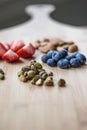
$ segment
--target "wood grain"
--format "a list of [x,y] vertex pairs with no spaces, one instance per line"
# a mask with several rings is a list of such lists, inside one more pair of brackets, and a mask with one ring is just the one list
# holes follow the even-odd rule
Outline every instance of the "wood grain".
[[[87,66],[84,66],[80,68],[63,70],[56,67],[52,68],[41,62],[41,55],[43,55],[38,51],[37,50],[34,56],[35,56],[37,61],[40,61],[46,70],[52,70],[54,74],[54,78],[55,86],[53,87],[44,87],[46,86],[38,87],[34,86],[29,83],[23,83],[18,80],[17,73],[19,71],[21,67],[29,63],[30,60],[28,59],[21,62],[11,64],[0,60],[0,68],[3,68],[6,74],[6,80],[2,81],[0,81],[0,130],[87,130],[87,75]],[[87,57],[87,29],[70,26],[62,24],[51,19],[48,14],[52,11],[53,11],[54,7],[51,5],[43,5],[41,9],[39,6],[33,6],[29,7],[28,6],[26,10],[32,14],[34,18],[30,22],[28,21],[24,24],[3,30],[0,33],[0,40],[3,41],[8,41],[8,42],[14,39],[23,39],[26,43],[30,41],[34,41],[36,38],[49,37],[55,37],[57,36],[66,40],[74,40],[79,47],[80,51],[84,53]],[[59,88],[57,84],[57,80],[60,78],[64,78],[65,79],[67,84],[65,88]]]

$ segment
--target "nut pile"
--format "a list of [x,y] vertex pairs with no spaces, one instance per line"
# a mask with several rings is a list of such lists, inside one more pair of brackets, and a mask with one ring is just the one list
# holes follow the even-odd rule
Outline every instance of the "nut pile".
[[42,40],[38,40],[34,42],[34,46],[35,48],[40,50],[42,53],[46,53],[50,50],[54,50],[61,51],[62,49],[66,49],[67,51],[71,53],[71,52],[75,52],[78,51],[78,47],[74,42],[70,41],[64,41],[60,39],[56,38],[51,39],[45,38]]
[[71,67],[76,67],[74,68],[79,67],[81,67],[79,66],[85,65],[86,61],[86,57],[82,54],[78,52],[76,52],[68,54],[67,50],[64,49],[59,52],[54,50],[52,50],[48,51],[48,53],[42,56],[41,59],[44,63],[46,63],[50,66],[57,66],[63,69],[65,69]]
[[0,80],[4,80],[5,78],[5,74],[3,70],[1,68],[0,71]]
[[32,60],[28,66],[24,66],[18,73],[18,77],[20,81],[24,82],[31,81],[32,84],[39,86],[43,85],[43,84],[47,86],[53,86],[54,85],[53,80],[53,73],[51,72],[47,73],[45,69],[43,69],[42,65],[38,62],[37,62],[34,60]]

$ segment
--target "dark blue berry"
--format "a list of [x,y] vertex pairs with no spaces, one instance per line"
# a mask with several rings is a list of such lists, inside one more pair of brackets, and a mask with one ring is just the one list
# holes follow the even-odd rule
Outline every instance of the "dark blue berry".
[[76,57],[76,54],[79,52],[73,52],[75,53],[68,54],[66,57],[67,60],[71,60],[71,59]]
[[47,63],[48,65],[54,67],[52,66],[56,66],[56,63],[54,59],[51,58],[47,60]]
[[59,52],[55,51],[54,51],[52,55],[52,59],[55,59],[53,60],[58,61],[60,58]]
[[78,58],[72,58],[70,61],[71,68],[72,67],[79,67],[81,64]]
[[53,58],[52,57],[53,52],[56,52],[54,50],[50,50],[51,51],[48,51],[47,55],[49,58]]
[[57,62],[57,66],[63,69],[65,69],[70,67],[69,61],[68,60],[64,58],[65,59],[61,59]]
[[66,55],[67,57],[67,50],[64,49],[59,52],[60,58],[60,59],[65,57]]
[[78,58],[78,59],[82,65],[86,63],[86,58],[83,54],[79,53],[77,53],[76,58]]
[[42,56],[41,59],[44,63],[46,63],[49,57],[45,54],[45,55]]

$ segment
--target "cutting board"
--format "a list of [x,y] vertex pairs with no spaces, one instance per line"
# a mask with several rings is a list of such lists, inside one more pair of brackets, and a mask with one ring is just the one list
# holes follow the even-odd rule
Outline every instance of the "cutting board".
[[[0,68],[4,69],[6,78],[4,81],[0,81],[0,130],[87,130],[87,66],[84,66],[80,68],[76,68],[68,69],[64,70],[57,67],[52,68],[41,62],[41,57],[43,54],[38,51],[34,54],[34,56],[38,62],[39,61],[47,71],[53,71],[54,75],[54,87],[48,87],[44,86],[40,87],[34,86],[29,82],[28,83],[24,83],[20,82],[17,76],[17,73],[21,68],[22,67],[26,65],[30,62],[30,59],[24,60],[22,62],[12,63],[8,63],[4,61],[0,60]],[[79,47],[79,51],[80,51],[87,56],[87,27],[77,27],[69,25],[64,24],[54,20],[50,17],[50,13],[56,9],[53,5],[32,5],[27,7],[26,7],[25,11],[32,16],[31,20],[16,26],[11,27],[0,31],[0,41],[6,41],[11,42],[9,41],[21,39],[25,41],[27,43],[26,44],[31,41],[32,42],[39,38],[40,39],[46,37],[52,38],[57,37],[61,38],[64,40],[73,40]],[[59,78],[64,78],[66,81],[66,87],[62,88],[58,87],[57,82]]]

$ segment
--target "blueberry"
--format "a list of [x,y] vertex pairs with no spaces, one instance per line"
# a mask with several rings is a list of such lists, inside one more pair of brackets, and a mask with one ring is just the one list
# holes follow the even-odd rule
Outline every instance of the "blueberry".
[[42,56],[41,59],[44,63],[46,63],[49,57],[45,54],[45,55]]
[[79,53],[77,53],[76,58],[78,58],[78,59],[82,65],[86,63],[86,58],[83,54]]
[[56,52],[54,50],[50,50],[51,51],[48,51],[47,55],[49,58],[53,58],[52,57],[53,52]]
[[67,57],[67,50],[64,49],[59,52],[60,58],[60,59],[65,57],[66,55]]
[[48,65],[54,67],[52,66],[56,66],[56,63],[54,59],[51,58],[47,60],[47,63]]
[[75,53],[72,53],[66,56],[67,61],[68,60],[72,60],[71,59],[76,57],[77,52],[73,52]]
[[63,69],[69,68],[70,66],[69,61],[68,60],[64,58],[65,59],[62,59],[57,62],[57,66]]
[[70,61],[71,68],[72,67],[79,67],[81,64],[79,60],[77,59],[79,58],[72,58]]
[[58,61],[60,58],[59,52],[55,51],[54,51],[52,55],[52,59],[55,59],[53,60]]

